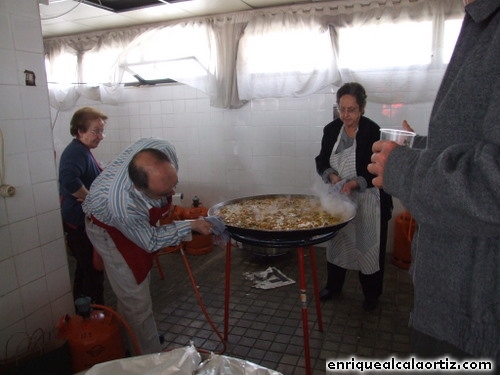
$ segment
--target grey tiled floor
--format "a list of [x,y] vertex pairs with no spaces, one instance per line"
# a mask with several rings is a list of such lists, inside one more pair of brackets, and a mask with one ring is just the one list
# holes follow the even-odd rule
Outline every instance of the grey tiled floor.
[[[192,342],[197,348],[247,360],[280,372],[285,375],[302,375],[306,373],[305,366],[301,308],[299,296],[297,256],[296,249],[282,256],[268,257],[257,256],[247,249],[232,248],[231,285],[228,340],[225,346],[204,315],[190,281],[180,252],[159,256],[166,277],[162,280],[156,266],[152,271],[151,293],[159,331],[165,336],[164,350],[168,350],[188,345]],[[361,357],[382,359],[391,356],[408,356],[409,336],[408,322],[412,299],[412,287],[408,272],[391,264],[391,255],[387,256],[383,295],[376,310],[372,312],[365,312],[362,308],[363,297],[356,272],[349,271],[343,293],[339,299],[321,302],[324,331],[319,332],[312,286],[310,259],[306,250],[305,264],[306,268],[311,364],[313,374],[325,374],[326,359]],[[218,332],[223,333],[224,315],[225,251],[217,247],[212,252],[202,255],[186,255],[206,310]],[[289,277],[295,280],[295,284],[267,290],[257,289],[241,275],[245,272],[264,271],[268,266],[275,266]],[[319,246],[316,250],[318,277],[321,289],[326,280],[325,250]],[[107,287],[107,304],[113,306],[114,298]]]

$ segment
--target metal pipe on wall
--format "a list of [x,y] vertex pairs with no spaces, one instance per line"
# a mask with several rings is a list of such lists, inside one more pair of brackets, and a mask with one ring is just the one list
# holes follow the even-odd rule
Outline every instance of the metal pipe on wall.
[[10,185],[4,184],[4,168],[5,170],[4,161],[4,145],[3,134],[0,128],[0,196],[5,197],[11,197],[15,195],[15,187]]

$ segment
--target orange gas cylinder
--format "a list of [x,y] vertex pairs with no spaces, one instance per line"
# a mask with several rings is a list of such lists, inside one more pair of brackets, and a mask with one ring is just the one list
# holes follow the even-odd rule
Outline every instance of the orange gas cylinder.
[[408,211],[405,211],[395,218],[393,252],[393,258],[392,263],[398,267],[404,269],[409,269],[411,262],[411,244],[415,229],[415,221]]
[[91,310],[90,305],[90,298],[84,297],[75,301],[79,315],[73,316],[66,315],[59,320],[56,326],[58,333],[58,337],[67,340],[69,345],[73,372],[76,373],[87,369],[98,363],[125,357],[125,352],[124,345],[121,333],[119,320],[109,312],[101,310]]
[[[185,242],[185,250],[188,254],[195,255],[200,255],[208,253],[213,250],[214,246],[212,235],[205,235],[193,233],[191,241]],[[208,214],[208,209],[202,206],[199,197],[195,196],[191,207],[185,210],[183,218],[186,220],[193,219],[197,219],[201,217],[206,217]]]

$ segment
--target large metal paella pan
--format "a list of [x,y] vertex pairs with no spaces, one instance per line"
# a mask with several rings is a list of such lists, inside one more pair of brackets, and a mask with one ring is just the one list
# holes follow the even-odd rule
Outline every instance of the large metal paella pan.
[[219,203],[211,207],[208,211],[208,216],[220,216],[232,237],[242,242],[258,246],[294,246],[298,244],[309,244],[322,242],[334,236],[336,232],[352,220],[355,214],[355,208],[348,214],[331,215],[322,208],[319,198],[313,195],[293,194],[272,194],[268,195],[258,195],[234,199]]

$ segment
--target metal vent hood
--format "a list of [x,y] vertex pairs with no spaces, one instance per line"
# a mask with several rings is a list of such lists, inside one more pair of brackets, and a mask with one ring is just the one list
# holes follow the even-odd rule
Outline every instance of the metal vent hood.
[[74,0],[77,2],[81,2],[85,4],[93,6],[116,13],[121,13],[159,5],[179,3],[182,2],[191,1],[193,0]]

